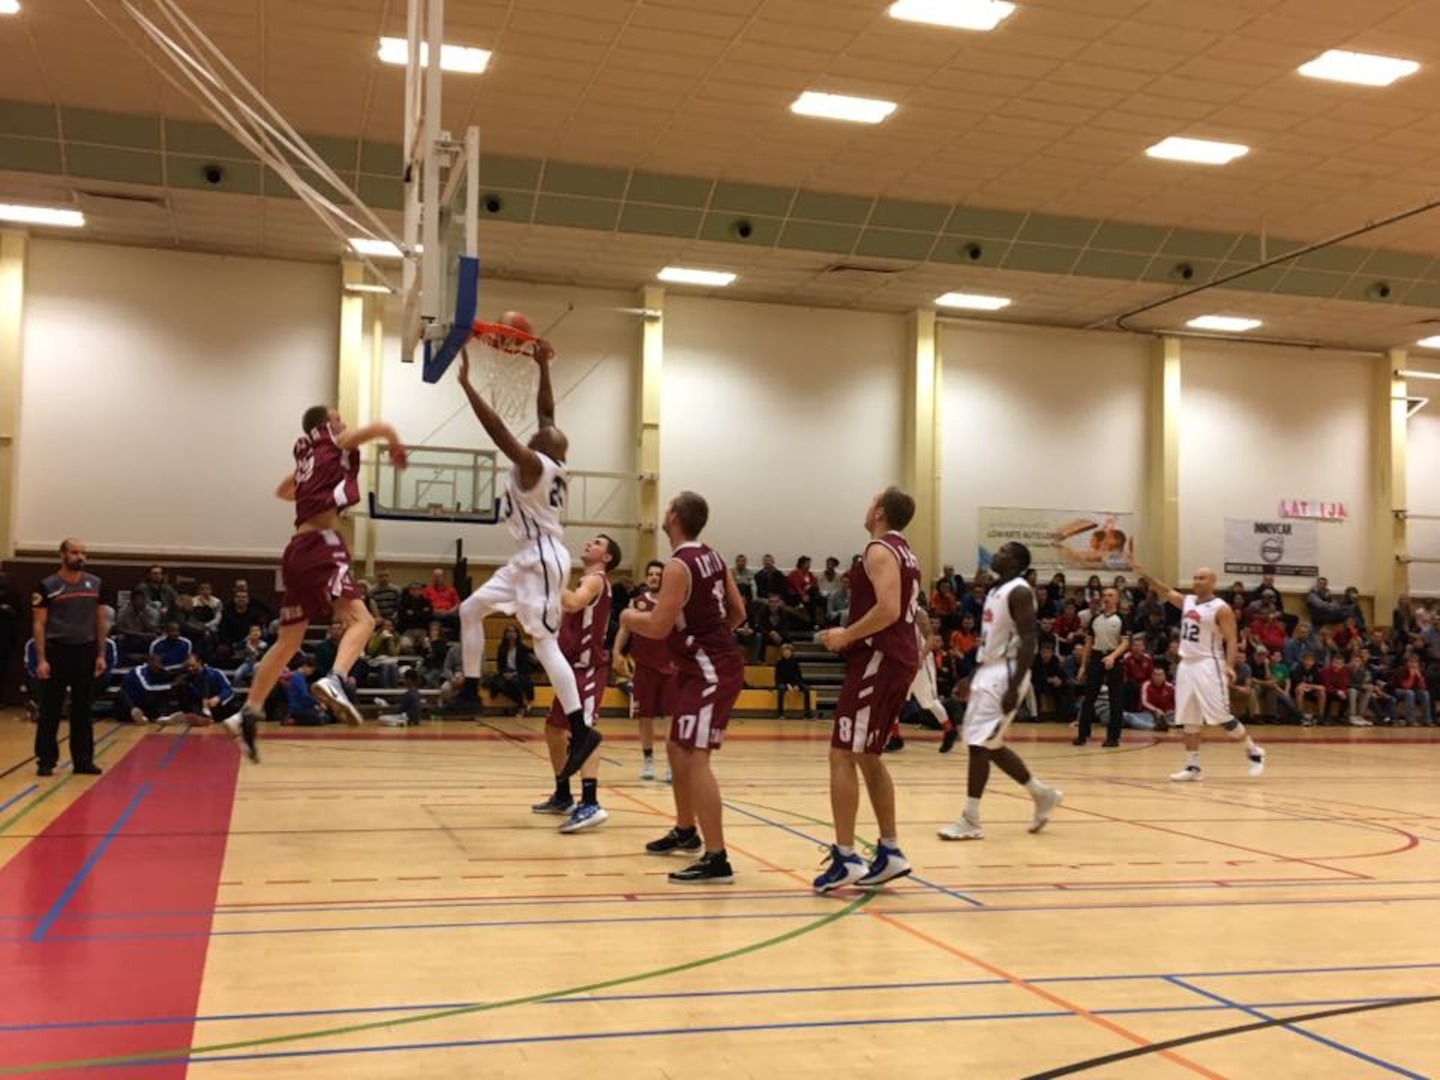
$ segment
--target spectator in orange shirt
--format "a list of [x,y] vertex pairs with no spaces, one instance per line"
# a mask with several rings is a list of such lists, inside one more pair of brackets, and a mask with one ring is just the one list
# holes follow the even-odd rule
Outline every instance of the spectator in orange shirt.
[[431,583],[423,589],[423,595],[430,603],[434,617],[446,625],[453,626],[458,624],[458,613],[460,598],[457,590],[452,586],[446,584],[444,570],[437,568],[432,571]]
[[959,600],[955,593],[952,579],[941,578],[932,592],[928,606],[928,610],[933,620],[941,626],[953,628],[959,611]]
[[962,656],[974,649],[978,643],[978,636],[976,632],[974,619],[969,613],[960,617],[959,627],[949,635],[949,649],[955,656]]

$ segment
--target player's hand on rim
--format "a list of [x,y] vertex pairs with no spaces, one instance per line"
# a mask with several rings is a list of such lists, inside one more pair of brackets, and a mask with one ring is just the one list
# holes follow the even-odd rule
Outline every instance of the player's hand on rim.
[[536,338],[533,345],[532,356],[536,363],[548,364],[555,358],[556,352],[552,345],[546,340],[542,338]]

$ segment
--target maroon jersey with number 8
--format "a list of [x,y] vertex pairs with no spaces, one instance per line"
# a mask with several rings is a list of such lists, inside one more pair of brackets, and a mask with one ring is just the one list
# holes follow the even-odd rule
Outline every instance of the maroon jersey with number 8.
[[703,662],[740,655],[730,627],[726,582],[726,565],[722,557],[706,545],[695,541],[676,547],[672,557],[684,563],[690,575],[689,594],[669,638],[670,649],[679,670],[704,675]]
[[359,501],[359,480],[360,454],[357,447],[347,450],[340,448],[329,424],[317,427],[299,439],[294,446],[296,497],[296,526],[330,511],[342,511]]
[[[872,649],[913,668],[918,666],[919,654],[915,625],[920,577],[919,564],[903,535],[893,531],[872,540],[870,544],[883,546],[898,560],[901,578],[900,617],[889,626],[861,642],[854,643],[845,650],[847,654],[863,649]],[[876,597],[873,584],[862,566],[851,572],[851,589],[850,624],[856,623],[876,605]]]

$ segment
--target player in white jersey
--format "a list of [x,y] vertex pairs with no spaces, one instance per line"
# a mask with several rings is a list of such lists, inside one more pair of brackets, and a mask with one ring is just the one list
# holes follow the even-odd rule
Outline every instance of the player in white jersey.
[[934,651],[936,643],[936,634],[933,624],[925,610],[921,608],[916,610],[915,625],[919,645],[920,665],[910,689],[910,695],[921,709],[929,712],[940,725],[943,733],[939,750],[942,754],[951,752],[958,737],[958,731],[939,696]]
[[1027,546],[1013,541],[1002,546],[992,558],[991,569],[999,579],[985,600],[976,672],[972,680],[963,725],[963,738],[969,749],[969,770],[966,807],[960,820],[937,831],[941,839],[956,841],[984,839],[980,818],[980,805],[993,763],[1028,791],[1034,801],[1034,815],[1028,831],[1035,834],[1044,828],[1064,794],[1036,779],[1016,752],[1003,744],[1019,703],[1027,694],[1038,643],[1034,592],[1021,575],[1030,567],[1031,556]]
[[1203,778],[1198,756],[1205,726],[1220,726],[1232,740],[1243,742],[1252,778],[1264,772],[1266,752],[1253,741],[1240,721],[1233,717],[1229,704],[1229,689],[1234,680],[1238,651],[1236,613],[1215,594],[1216,573],[1205,566],[1195,570],[1192,595],[1183,595],[1136,565],[1135,569],[1145,577],[1168,603],[1181,608],[1180,658],[1175,675],[1176,695],[1175,723],[1183,728],[1186,755],[1185,766],[1169,778],[1176,782],[1193,782]]
[[500,451],[512,462],[503,503],[503,515],[518,548],[512,558],[460,606],[465,697],[476,701],[485,655],[485,617],[493,612],[513,613],[532,640],[533,648],[566,715],[570,735],[568,753],[558,779],[568,780],[601,744],[600,732],[586,723],[575,676],[556,639],[561,627],[561,595],[568,582],[572,557],[564,546],[561,519],[567,498],[567,438],[555,424],[555,405],[549,367],[554,351],[542,341],[535,357],[540,370],[537,397],[537,432],[522,445],[500,417],[469,383],[469,355],[462,351],[460,383],[476,415]]

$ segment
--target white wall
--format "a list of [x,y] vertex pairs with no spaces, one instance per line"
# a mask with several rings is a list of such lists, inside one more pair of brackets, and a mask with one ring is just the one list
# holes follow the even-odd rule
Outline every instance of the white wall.
[[306,406],[334,398],[338,328],[338,267],[36,239],[28,245],[16,540],[19,546],[51,545],[70,533],[109,551],[276,555],[292,530],[289,509],[272,497],[275,485],[291,465],[290,452]]
[[698,491],[710,503],[711,521],[704,538],[729,558],[743,551],[756,567],[767,550],[787,569],[798,555],[810,554],[818,566],[831,553],[844,560],[864,545],[863,519],[868,500],[876,491],[900,479],[906,332],[903,317],[671,296],[666,305],[661,445],[662,502],[683,488]]
[[[1406,508],[1414,515],[1440,515],[1440,473],[1432,464],[1440,460],[1440,385],[1426,380],[1411,380],[1408,391],[1414,396],[1433,397],[1433,401],[1411,418],[1408,425],[1407,479]],[[1411,521],[1408,526],[1409,547],[1413,557],[1440,558],[1440,521]],[[1412,564],[1410,568],[1411,592],[1431,596],[1440,595],[1440,565]],[[1440,371],[1440,360],[1418,354],[1407,358],[1406,367],[1413,370]]]
[[[643,327],[639,316],[619,310],[638,304],[630,293],[486,281],[481,286],[482,316],[493,319],[509,309],[524,312],[557,348],[557,359],[552,369],[557,405],[557,422],[570,441],[569,462],[572,471],[635,473],[637,396],[636,371]],[[437,385],[423,382],[419,365],[401,363],[399,343],[392,328],[386,335],[381,354],[382,382],[378,413],[395,425],[404,440],[439,447],[494,449],[457,384],[458,363]],[[457,538],[462,538],[470,561],[489,565],[506,559],[515,547],[504,526],[463,526],[417,522],[378,522],[376,558],[435,560],[436,565],[449,566]],[[570,515],[613,521],[636,521],[637,512],[634,480],[608,481],[571,480]],[[609,530],[630,559],[637,538],[634,528]],[[566,542],[576,553],[594,529],[571,527]],[[522,441],[535,431],[533,404],[516,430]],[[366,375],[361,413],[374,416]],[[589,507],[583,507],[589,485]]]
[[1184,570],[1208,563],[1219,569],[1223,561],[1223,518],[1274,518],[1282,498],[1299,498],[1345,502],[1352,520],[1345,523],[1320,523],[1320,568],[1337,590],[1353,584],[1363,592],[1372,591],[1370,520],[1374,507],[1371,491],[1370,395],[1373,358],[1337,353],[1186,341],[1184,347],[1181,400],[1180,565]]
[[972,324],[942,324],[940,335],[943,411],[941,557],[969,573],[977,562],[977,511],[983,506],[1142,512],[1145,493],[1147,357],[1155,344],[1135,336]]

